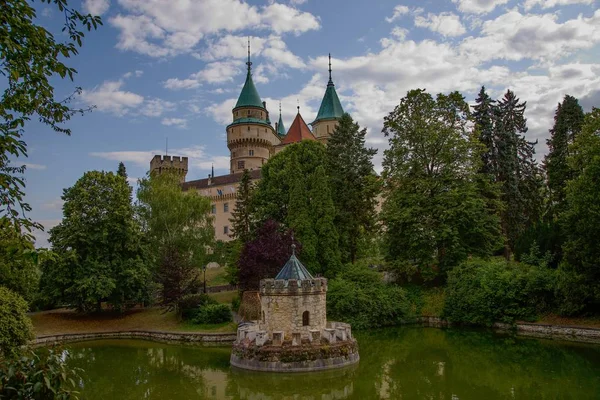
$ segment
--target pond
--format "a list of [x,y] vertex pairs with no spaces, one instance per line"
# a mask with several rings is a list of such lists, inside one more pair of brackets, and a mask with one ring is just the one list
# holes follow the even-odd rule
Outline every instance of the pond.
[[348,369],[308,374],[267,374],[231,369],[229,365],[230,348],[174,345],[134,340],[106,340],[76,343],[65,346],[70,355],[69,365],[84,368],[81,399],[237,399],[260,400],[275,399],[314,400],[337,399],[486,399],[600,399],[600,346],[544,340],[518,338],[486,331],[405,327],[357,333],[361,358],[359,365]]

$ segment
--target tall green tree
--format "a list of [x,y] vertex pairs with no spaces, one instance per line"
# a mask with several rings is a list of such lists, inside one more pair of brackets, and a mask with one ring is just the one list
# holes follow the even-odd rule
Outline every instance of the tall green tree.
[[574,177],[568,164],[569,148],[581,130],[584,120],[585,115],[582,108],[576,98],[566,94],[562,103],[559,103],[554,116],[554,124],[550,132],[551,136],[547,141],[549,152],[546,156],[544,162],[547,178],[547,183],[550,191],[552,206],[552,215],[555,216],[559,213],[565,200],[566,182]]
[[559,218],[566,236],[563,248],[564,257],[559,270],[559,283],[558,292],[560,299],[561,312],[567,314],[575,314],[585,311],[600,311],[600,234],[600,109],[594,108],[586,117],[580,133],[575,139],[569,150],[568,163],[574,177],[567,183],[565,209]]
[[3,286],[22,296],[26,301],[31,302],[37,292],[40,277],[40,273],[36,264],[38,253],[36,253],[33,241],[29,238],[16,231],[13,226],[1,226],[13,224],[9,219],[0,219],[0,286]]
[[47,297],[56,303],[72,305],[83,311],[99,310],[101,302],[106,301],[118,310],[148,299],[150,272],[145,259],[142,244],[142,236],[139,224],[135,218],[132,203],[132,191],[125,179],[110,172],[91,171],[86,173],[71,187],[63,191],[63,221],[49,232],[53,250],[61,257],[56,261],[43,264],[42,288]]
[[355,123],[350,115],[345,112],[340,119],[337,127],[332,134],[328,141],[326,151],[326,165],[329,177],[332,198],[335,209],[335,225],[339,234],[339,245],[343,262],[355,262],[359,252],[360,243],[370,234],[374,231],[376,215],[375,209],[377,201],[376,197],[379,191],[378,180],[374,172],[372,159],[377,153],[376,149],[365,147],[366,128],[361,130],[359,125]]
[[[426,279],[445,276],[445,272],[470,255],[489,255],[499,243],[499,217],[491,211],[479,185],[486,180],[480,179],[481,154],[484,150],[469,127],[470,117],[469,107],[460,93],[454,92],[448,95],[440,94],[435,98],[423,90],[410,90],[396,108],[384,120],[384,134],[389,138],[390,148],[384,152],[383,172],[385,200],[382,211],[382,218],[386,227],[385,238],[387,258],[409,277],[416,275]],[[493,192],[495,188],[491,185],[488,191]]]
[[149,245],[151,260],[157,281],[161,286],[163,304],[172,309],[178,309],[178,304],[182,297],[197,290],[199,274],[202,266],[207,260],[208,249],[214,247],[214,229],[210,212],[210,200],[195,191],[182,191],[179,176],[175,174],[164,173],[141,180],[137,193],[139,218],[142,222],[146,239]]
[[477,129],[479,141],[485,146],[484,150],[482,154],[481,172],[494,176],[496,169],[497,150],[496,147],[494,123],[495,117],[495,110],[496,102],[490,97],[483,86],[480,91],[476,100],[476,104],[473,108],[473,120]]
[[523,135],[527,132],[526,119],[524,115],[526,107],[526,102],[521,102],[512,91],[508,90],[502,99],[497,103],[495,121],[495,130],[497,154],[496,159],[496,180],[501,186],[501,197],[505,206],[502,216],[502,228],[505,239],[505,257],[509,259],[515,247],[516,242],[526,229],[539,220],[541,209],[541,173],[534,159],[535,149],[535,143],[528,142]]
[[[69,103],[73,96],[63,99],[56,99],[52,83],[53,79],[67,77],[72,80],[76,70],[66,65],[63,61],[77,54],[84,35],[81,29],[93,30],[102,22],[98,16],[84,15],[69,6],[67,0],[41,0],[40,3],[54,4],[64,16],[64,29],[67,35],[55,36],[36,23],[36,12],[30,2],[25,0],[5,0],[0,3],[0,76],[3,80],[0,84],[4,89],[0,101],[0,217],[11,219],[11,226],[20,231],[31,232],[32,228],[42,227],[24,216],[31,208],[24,200],[24,181],[22,177],[26,166],[12,164],[16,158],[27,156],[27,148],[23,136],[25,123],[35,116],[55,131],[69,135],[71,130],[61,125],[75,114],[86,110],[70,108]],[[64,41],[57,41],[55,37],[64,37]],[[78,87],[74,93],[80,92]]]
[[246,243],[250,240],[252,216],[252,196],[254,188],[249,171],[245,168],[240,183],[237,189],[236,196],[235,209],[232,211],[230,220],[232,229],[232,237],[241,240],[242,243]]
[[117,171],[117,175],[122,177],[126,179],[128,178],[126,168],[123,162],[119,162],[119,163]]
[[[331,190],[329,186],[329,178],[325,172],[325,148],[319,141],[305,141],[290,145],[270,159],[262,168],[262,178],[257,187],[254,203],[255,220],[259,223],[272,219],[286,227],[291,228],[302,246],[301,259],[311,272],[331,276],[340,268],[340,255],[337,249],[338,234],[334,223],[335,209],[332,205]],[[325,260],[318,254],[329,254],[332,258]]]

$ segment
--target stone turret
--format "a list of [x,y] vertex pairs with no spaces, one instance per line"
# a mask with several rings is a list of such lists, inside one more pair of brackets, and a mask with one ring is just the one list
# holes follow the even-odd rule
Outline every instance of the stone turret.
[[236,104],[232,111],[234,121],[226,127],[227,135],[227,144],[230,151],[230,173],[242,172],[246,169],[251,170],[261,168],[274,152],[274,146],[280,143],[279,137],[270,123],[269,114],[266,108],[266,103],[262,102],[252,79],[250,55],[250,48],[248,44],[248,56],[246,80]]
[[313,129],[312,134],[322,143],[326,144],[328,139],[338,125],[338,121],[344,113],[343,109],[335,88],[332,78],[331,60],[331,56],[329,53],[329,79],[326,90],[319,109],[316,119],[310,124]]
[[159,174],[163,173],[168,172],[176,174],[180,176],[180,180],[183,184],[188,171],[188,157],[183,157],[163,155],[155,155],[152,159],[150,163],[150,174]]
[[297,258],[293,245],[291,257],[274,279],[262,279],[259,283],[261,311],[259,320],[243,324],[238,327],[237,338],[233,346],[230,362],[234,366],[247,369],[276,372],[311,371],[341,367],[353,364],[359,361],[358,346],[356,341],[352,336],[350,324],[326,321],[326,302],[327,282],[326,278],[316,278],[311,275]]

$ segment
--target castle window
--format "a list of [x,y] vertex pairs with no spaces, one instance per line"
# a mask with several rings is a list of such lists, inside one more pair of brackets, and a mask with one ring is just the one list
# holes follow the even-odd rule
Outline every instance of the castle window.
[[212,214],[216,214],[217,212],[216,204],[212,204],[211,207],[211,212]]
[[223,233],[227,235],[228,233],[229,235],[229,228],[227,225],[223,227]]
[[248,116],[250,116],[251,112],[249,109],[247,113],[248,113]]
[[227,202],[223,204],[223,211],[225,212],[229,212],[229,205]]
[[247,130],[250,131],[250,127],[249,125]]
[[331,133],[330,132],[329,125],[327,125],[327,134]]
[[254,150],[249,150],[249,156],[254,156]]
[[245,161],[238,161],[237,165],[238,169],[242,169],[242,171],[245,167]]
[[304,311],[304,313],[302,315],[303,326],[308,326],[310,322],[309,311]]

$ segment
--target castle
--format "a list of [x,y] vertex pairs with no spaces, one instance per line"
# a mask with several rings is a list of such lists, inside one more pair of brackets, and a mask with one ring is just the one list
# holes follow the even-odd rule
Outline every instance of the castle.
[[195,190],[212,201],[211,212],[214,218],[215,236],[217,240],[230,241],[230,218],[235,206],[235,194],[244,170],[249,169],[252,181],[261,179],[261,166],[287,145],[305,140],[316,140],[325,144],[332,133],[338,125],[338,121],[344,112],[337,94],[331,73],[331,55],[329,55],[329,80],[317,115],[314,121],[310,123],[312,131],[308,126],[300,113],[299,106],[296,117],[286,133],[280,110],[278,122],[272,125],[266,104],[260,97],[252,78],[250,55],[250,48],[248,47],[247,73],[245,82],[236,104],[232,111],[233,122],[226,127],[227,145],[230,151],[230,173],[222,176],[214,176],[214,172],[207,178],[186,182],[185,177],[188,170],[188,157],[178,157],[155,155],[150,164],[150,173],[160,173],[164,171],[174,172],[181,176],[183,190]]

